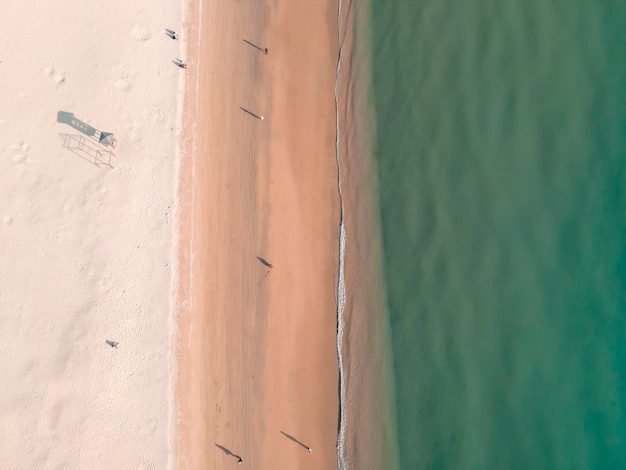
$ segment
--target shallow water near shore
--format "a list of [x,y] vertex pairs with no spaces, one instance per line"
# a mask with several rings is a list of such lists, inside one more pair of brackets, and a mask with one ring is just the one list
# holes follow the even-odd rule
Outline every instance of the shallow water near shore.
[[374,0],[369,3],[376,138],[374,153],[378,167],[385,284],[391,327],[399,468],[466,469],[525,469],[626,468],[626,421],[623,416],[626,397],[625,278],[626,193],[621,189],[626,177],[626,53],[626,7],[614,2],[516,0],[494,1]]

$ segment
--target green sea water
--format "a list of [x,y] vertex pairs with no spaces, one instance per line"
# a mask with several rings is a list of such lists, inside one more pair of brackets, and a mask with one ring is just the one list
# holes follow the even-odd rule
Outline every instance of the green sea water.
[[626,2],[614,0],[371,0],[369,8],[377,142],[373,152],[377,161],[387,300],[391,326],[397,433],[401,469],[626,469],[626,58]]

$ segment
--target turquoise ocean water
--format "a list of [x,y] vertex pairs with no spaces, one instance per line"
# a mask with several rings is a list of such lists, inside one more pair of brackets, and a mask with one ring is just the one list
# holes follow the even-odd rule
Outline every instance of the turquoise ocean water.
[[373,150],[378,166],[384,269],[391,328],[397,435],[401,469],[626,469],[626,21],[626,2],[603,0],[371,0],[369,10],[377,142]]

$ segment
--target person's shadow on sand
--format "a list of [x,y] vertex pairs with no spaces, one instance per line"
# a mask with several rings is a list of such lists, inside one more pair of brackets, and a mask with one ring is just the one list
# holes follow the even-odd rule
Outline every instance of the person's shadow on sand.
[[255,257],[264,265],[267,267],[271,268],[274,266],[270,263],[265,259],[259,256]]
[[303,447],[307,450],[309,454],[312,453],[312,449],[308,446],[294,437],[282,431],[279,432],[289,439]]
[[227,455],[237,458],[239,464],[240,464],[244,461],[243,460],[240,456],[235,454],[228,449],[216,443],[215,446],[217,447],[227,454]]

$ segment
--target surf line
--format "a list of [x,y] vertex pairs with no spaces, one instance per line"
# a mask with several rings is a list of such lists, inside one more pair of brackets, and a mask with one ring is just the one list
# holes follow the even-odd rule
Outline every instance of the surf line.
[[344,446],[345,441],[346,393],[346,387],[344,377],[343,354],[343,344],[345,323],[344,319],[345,293],[344,264],[346,240],[346,235],[344,223],[344,209],[341,179],[342,168],[339,150],[340,138],[339,107],[339,91],[343,38],[345,29],[342,24],[342,0],[338,0],[338,38],[339,42],[335,84],[334,91],[335,96],[336,118],[335,156],[337,169],[337,182],[340,211],[339,221],[340,225],[339,252],[337,295],[336,301],[337,305],[337,325],[336,344],[338,360],[339,378],[339,401],[338,420],[337,443],[336,441],[338,470],[347,470],[347,465]]

